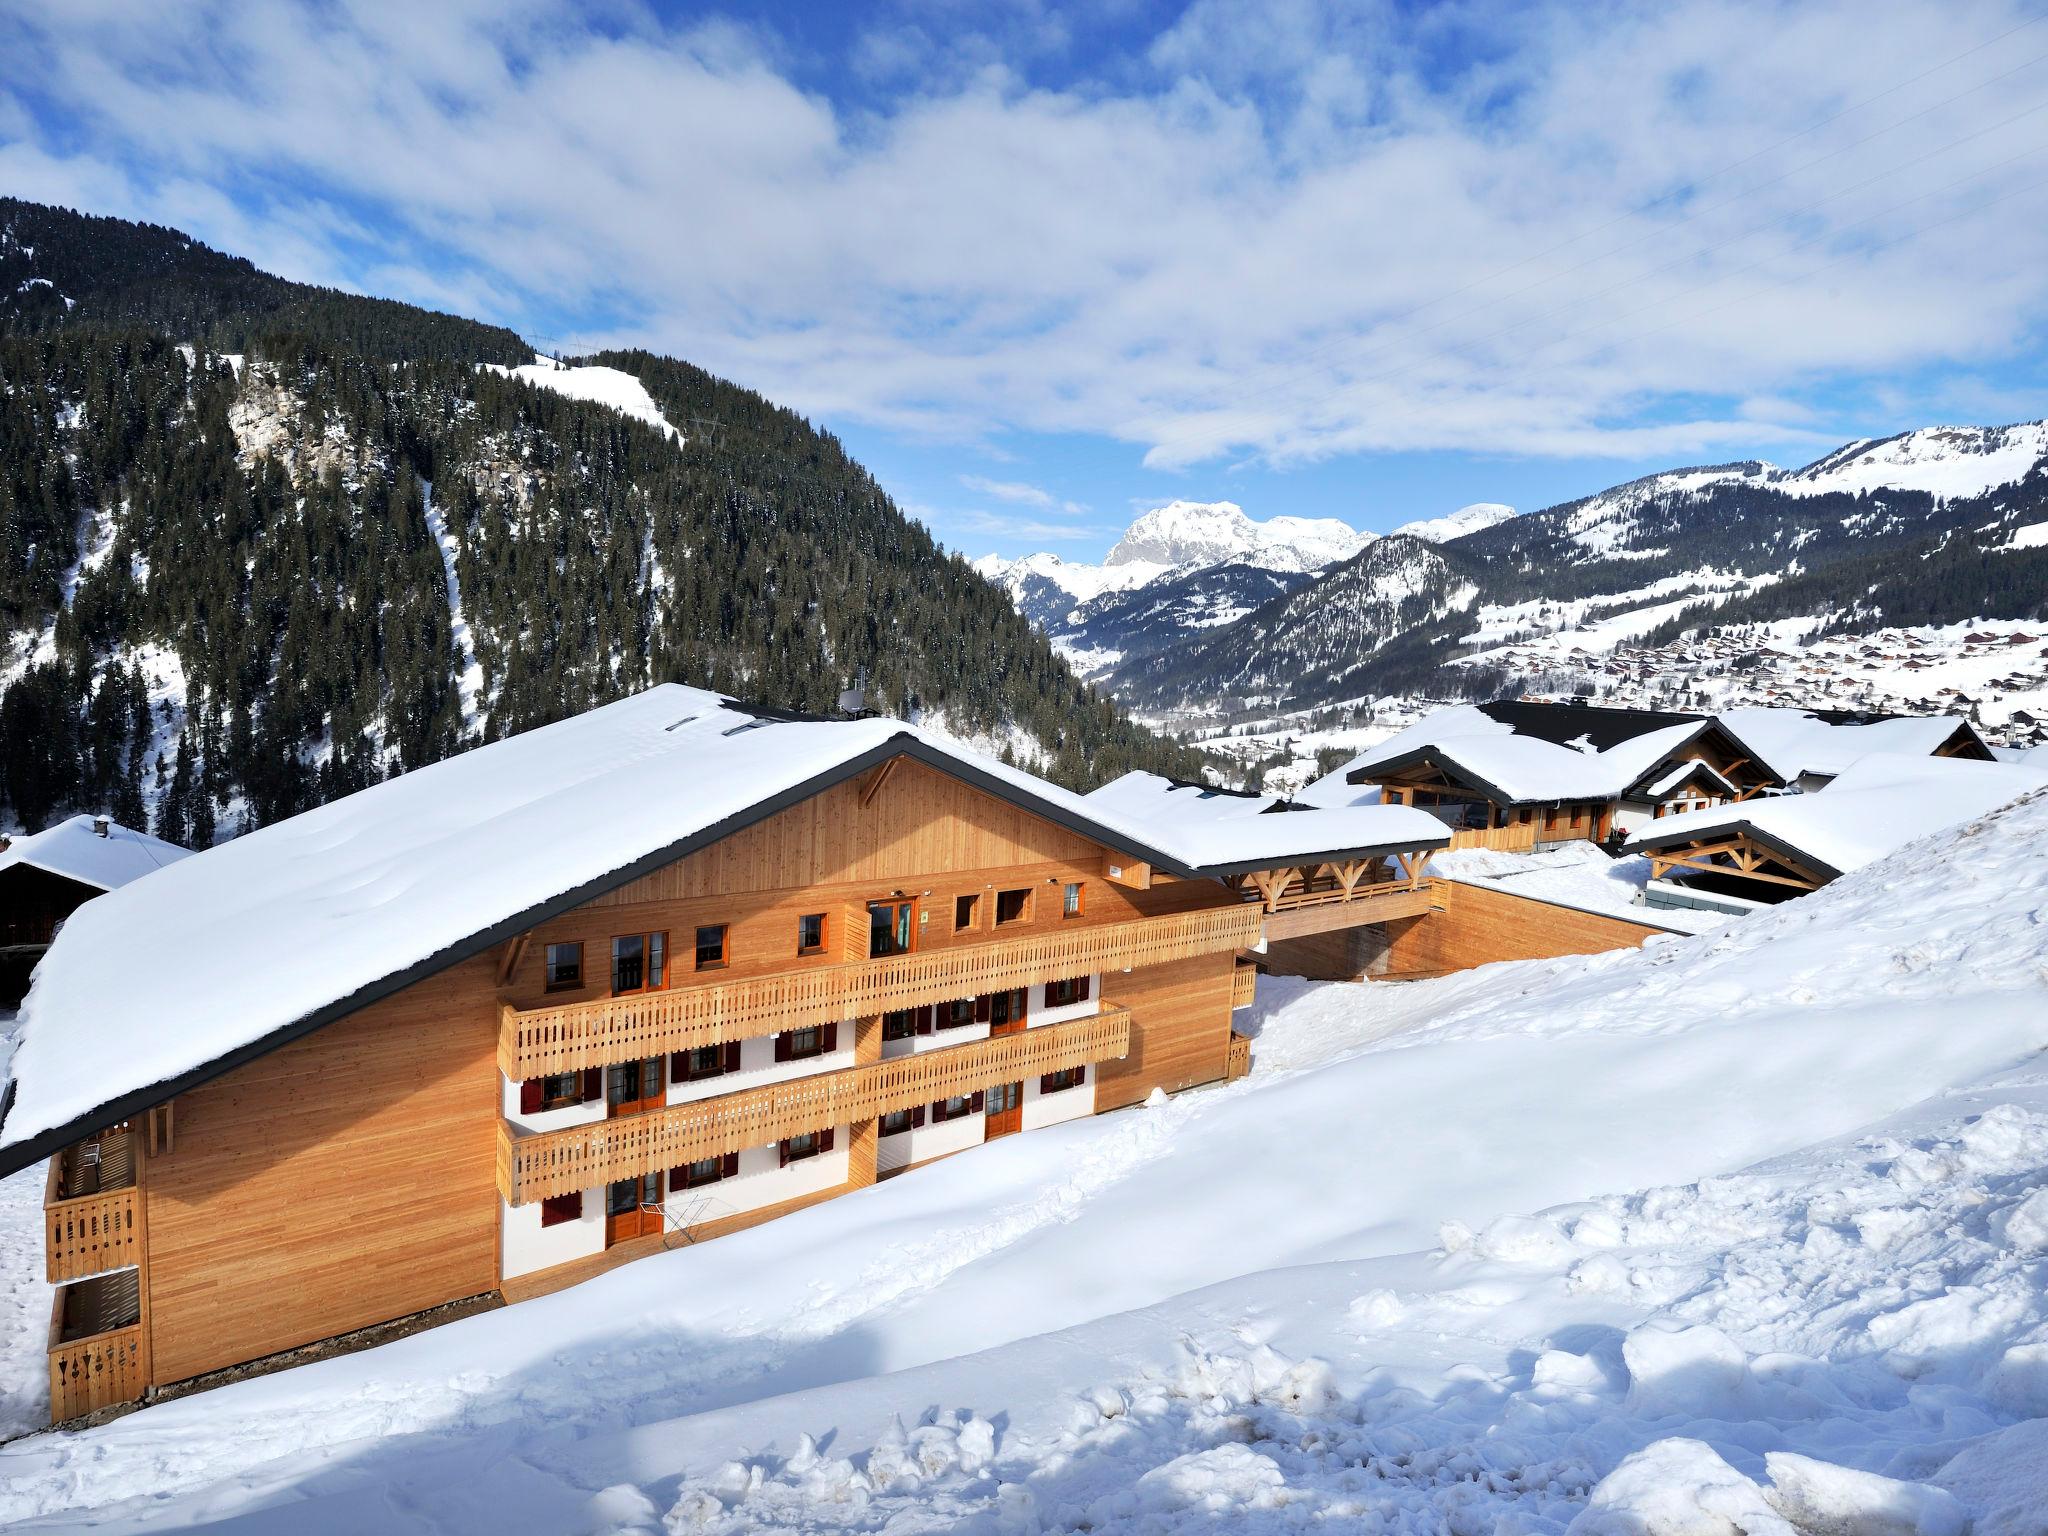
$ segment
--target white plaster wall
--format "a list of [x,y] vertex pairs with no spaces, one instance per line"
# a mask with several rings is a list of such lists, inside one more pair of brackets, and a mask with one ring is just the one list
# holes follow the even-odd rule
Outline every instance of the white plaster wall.
[[777,1143],[741,1150],[739,1172],[714,1184],[670,1193],[665,1204],[670,1216],[699,1222],[744,1212],[829,1189],[847,1182],[850,1170],[848,1126],[834,1128],[834,1150],[782,1167]]
[[605,1202],[602,1188],[584,1190],[581,1217],[544,1228],[541,1224],[542,1205],[537,1202],[516,1208],[501,1202],[502,1276],[508,1279],[603,1252],[605,1245]]
[[1044,983],[1037,984],[1027,990],[1027,1025],[1033,1027],[1059,1023],[1074,1019],[1092,1016],[1100,1011],[1103,977],[1099,974],[1091,974],[1089,997],[1084,1001],[1058,1007],[1048,1008],[1044,1006]]
[[823,1056],[778,1064],[774,1059],[774,1036],[741,1041],[741,1063],[738,1070],[696,1082],[670,1083],[665,1100],[671,1106],[854,1065],[855,1027],[851,1021],[839,1023],[835,1050]]
[[1654,807],[1640,802],[1621,802],[1617,809],[1614,818],[1614,825],[1623,832],[1632,833],[1654,820]]
[[535,1133],[562,1130],[591,1123],[605,1118],[606,1106],[603,1095],[582,1104],[552,1111],[523,1114],[519,1112],[520,1082],[505,1077],[501,1070],[501,1105],[504,1118],[519,1132]]
[[1038,1076],[1028,1078],[1025,1084],[1021,1124],[1023,1130],[1028,1131],[1087,1116],[1094,1112],[1096,1071],[1090,1066],[1081,1085],[1051,1094],[1041,1094]]
[[877,1170],[891,1170],[979,1145],[985,1140],[985,1114],[975,1113],[937,1124],[930,1123],[893,1136],[878,1136]]

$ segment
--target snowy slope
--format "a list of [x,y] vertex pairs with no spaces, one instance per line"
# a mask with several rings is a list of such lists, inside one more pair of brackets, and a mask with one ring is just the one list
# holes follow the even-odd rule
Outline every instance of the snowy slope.
[[639,378],[622,370],[601,366],[568,366],[550,358],[537,356],[532,363],[513,368],[488,363],[483,367],[574,399],[602,404],[666,433],[673,440],[680,443],[683,435],[667,420]]
[[1408,536],[1436,543],[1442,543],[1495,526],[1515,516],[1514,507],[1499,503],[1474,503],[1441,517],[1410,522],[1393,529],[1387,536]]
[[[84,1434],[34,1437],[0,1449],[0,1524],[121,1531],[218,1522],[241,1532],[662,1530],[878,1529],[1149,1530],[1345,1528],[1557,1533],[1589,1503],[1618,1506],[1631,1453],[1680,1438],[1705,1442],[1732,1467],[1724,1482],[1843,1503],[1864,1493],[1786,1456],[1955,1485],[1981,1536],[2036,1528],[1992,1520],[2006,1424],[2048,1411],[2048,1315],[2035,1274],[2048,1242],[2048,1018],[2038,1004],[2048,949],[2048,801],[2039,798],[1761,916],[1636,953],[1507,965],[1413,986],[1265,984],[1253,1076],[1229,1087],[1009,1140],[743,1234],[634,1264],[569,1291],[371,1351],[147,1409]],[[1663,1445],[1666,1491],[1714,1470],[1699,1452]]]
[[2021,480],[2048,456],[2048,421],[2035,421],[2004,427],[1936,427],[1910,432],[1889,439],[1855,441],[1801,469],[1770,477],[1771,488],[1796,497],[1890,489],[1924,491],[1941,498],[1970,497]]

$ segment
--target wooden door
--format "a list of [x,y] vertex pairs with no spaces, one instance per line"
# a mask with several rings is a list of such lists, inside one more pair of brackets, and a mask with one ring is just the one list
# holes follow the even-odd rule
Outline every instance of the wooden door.
[[665,1104],[664,1057],[655,1057],[608,1066],[606,1084],[608,1117],[616,1117],[661,1108]]
[[1015,1034],[1025,1029],[1027,1022],[1027,993],[1021,989],[992,993],[990,1002],[991,1037]]
[[916,899],[869,901],[869,958],[878,958],[913,952],[916,946],[917,930]]
[[985,1138],[992,1139],[1021,1130],[1021,1109],[1023,1098],[1023,1083],[1017,1082],[999,1085],[987,1091],[985,1106],[986,1113]]
[[606,1246],[642,1236],[661,1233],[664,1223],[660,1208],[663,1196],[663,1174],[657,1172],[616,1182],[607,1189]]

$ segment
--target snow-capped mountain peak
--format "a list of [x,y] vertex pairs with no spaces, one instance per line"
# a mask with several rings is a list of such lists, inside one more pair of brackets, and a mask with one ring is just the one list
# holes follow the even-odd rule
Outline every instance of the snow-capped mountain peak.
[[1517,515],[1515,507],[1500,503],[1482,502],[1467,505],[1448,515],[1409,522],[1390,531],[1389,537],[1406,536],[1440,544],[1496,525]]
[[1776,472],[1771,487],[1791,497],[1888,489],[1923,491],[1944,499],[1974,496],[2022,479],[2048,455],[2048,419],[2000,427],[1942,426],[1916,430],[1886,439],[1857,439],[1799,470]]
[[1105,564],[1111,567],[1139,563],[1163,567],[1210,566],[1234,561],[1274,570],[1308,572],[1354,555],[1373,538],[1338,520],[1278,516],[1262,522],[1250,518],[1237,503],[1223,501],[1204,503],[1177,500],[1147,512],[1132,523],[1106,557]]

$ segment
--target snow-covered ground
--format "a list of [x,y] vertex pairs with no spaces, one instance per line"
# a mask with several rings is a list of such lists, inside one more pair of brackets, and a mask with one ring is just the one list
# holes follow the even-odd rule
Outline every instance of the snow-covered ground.
[[669,422],[637,376],[614,368],[593,365],[573,366],[538,355],[531,364],[513,367],[491,364],[482,365],[494,371],[574,399],[605,405],[665,433],[679,444],[684,435]]
[[[148,1409],[84,1434],[35,1436],[0,1449],[0,1523],[25,1529],[324,1531],[1189,1530],[1363,1529],[1512,1533],[1859,1531],[2036,1533],[2048,1494],[1994,1490],[2048,1464],[2048,1192],[2048,797],[2038,797],[1737,924],[1619,954],[1497,966],[1410,986],[1263,983],[1252,1076],[1157,1105],[1015,1138],[750,1232],[632,1265],[567,1292],[356,1355]],[[1750,1513],[1662,1528],[1627,1511],[1660,1499]]]

